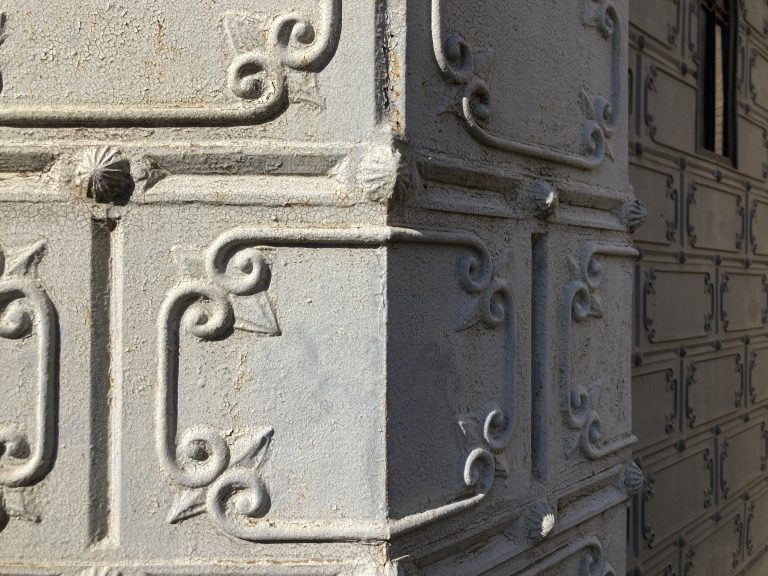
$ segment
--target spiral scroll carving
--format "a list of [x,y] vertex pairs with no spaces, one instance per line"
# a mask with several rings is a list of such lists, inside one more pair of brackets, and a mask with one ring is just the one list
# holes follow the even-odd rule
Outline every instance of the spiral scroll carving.
[[318,72],[328,64],[336,49],[341,35],[342,0],[323,0],[319,24],[314,22],[301,13],[291,13],[277,17],[267,34],[266,46],[261,50],[254,50],[237,55],[230,64],[227,77],[228,87],[235,96],[245,100],[253,101],[257,107],[266,111],[277,109],[284,105],[288,89],[286,78],[287,70]]
[[[156,415],[158,456],[166,472],[182,490],[169,517],[171,523],[183,521],[206,510],[217,522],[222,516],[222,500],[233,492],[241,492],[246,486],[258,492],[260,502],[268,502],[258,476],[258,464],[266,451],[273,432],[269,427],[258,430],[247,430],[231,440],[225,431],[208,426],[197,426],[186,430],[179,435],[176,429],[181,335],[188,334],[204,342],[226,337],[236,326],[233,298],[251,295],[268,288],[269,267],[263,254],[258,250],[246,249],[229,256],[222,270],[216,269],[211,276],[203,280],[186,280],[170,291],[161,307],[158,323],[158,372],[159,390]],[[239,495],[237,510],[248,516],[261,515],[267,512],[268,506],[243,506],[244,498]]]
[[634,443],[636,439],[632,435],[613,441],[605,441],[603,433],[601,419],[594,406],[594,401],[586,385],[575,383],[571,377],[571,331],[573,323],[583,323],[591,317],[601,318],[603,314],[599,294],[603,273],[602,266],[596,256],[636,257],[638,252],[630,246],[608,245],[588,243],[576,265],[578,277],[565,286],[562,302],[560,348],[560,380],[563,398],[565,420],[570,428],[580,431],[579,445],[584,455],[591,459],[599,459]]
[[[181,334],[188,334],[202,342],[225,338],[238,327],[237,300],[267,294],[272,272],[264,250],[269,246],[292,246],[374,248],[395,243],[428,244],[461,248],[457,263],[458,285],[479,302],[481,320],[491,327],[515,325],[509,288],[502,282],[493,278],[493,266],[487,247],[472,233],[381,227],[361,229],[237,229],[224,233],[211,243],[202,257],[200,278],[185,278],[166,295],[158,319],[158,389],[156,411],[156,445],[160,464],[179,489],[169,520],[173,524],[205,512],[225,533],[247,541],[328,541],[337,540],[382,541],[420,528],[472,508],[485,499],[493,487],[497,464],[494,452],[509,443],[514,422],[513,400],[489,408],[485,424],[487,446],[472,446],[463,460],[462,485],[470,492],[449,503],[401,518],[382,521],[287,520],[265,519],[271,508],[270,494],[259,470],[275,432],[272,427],[249,429],[233,440],[223,431],[207,425],[195,426],[180,433],[177,429],[179,373]],[[310,38],[304,35],[285,42],[294,42]],[[514,359],[506,371],[514,374]]]
[[446,33],[441,6],[443,0],[432,0],[431,8],[433,52],[440,71],[447,80],[461,87],[459,109],[467,130],[481,144],[509,152],[588,170],[597,169],[609,153],[607,140],[613,136],[620,122],[622,75],[620,70],[622,45],[620,20],[616,9],[611,0],[588,0],[596,7],[586,24],[597,29],[604,38],[611,41],[611,98],[599,96],[593,100],[586,93],[582,94],[586,114],[583,137],[583,155],[575,154],[517,141],[494,134],[489,128],[492,112],[492,102],[489,84],[479,76],[472,47],[466,39],[457,33]]
[[13,513],[20,517],[30,519],[23,511],[9,512],[3,508],[3,492],[29,487],[41,481],[50,471],[54,465],[57,418],[55,407],[56,381],[55,315],[53,306],[44,289],[36,276],[37,265],[45,252],[45,242],[39,242],[14,254],[8,254],[0,247],[0,339],[13,340],[34,339],[37,349],[37,380],[35,401],[29,404],[35,411],[34,432],[31,436],[17,424],[0,421],[0,531]]

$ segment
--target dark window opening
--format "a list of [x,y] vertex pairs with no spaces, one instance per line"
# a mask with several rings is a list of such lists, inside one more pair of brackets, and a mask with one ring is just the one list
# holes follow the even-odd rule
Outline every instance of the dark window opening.
[[734,161],[735,155],[735,123],[736,113],[735,90],[735,57],[736,15],[731,2],[727,0],[703,0],[701,18],[702,54],[700,72],[701,107],[700,120],[700,144],[703,149]]

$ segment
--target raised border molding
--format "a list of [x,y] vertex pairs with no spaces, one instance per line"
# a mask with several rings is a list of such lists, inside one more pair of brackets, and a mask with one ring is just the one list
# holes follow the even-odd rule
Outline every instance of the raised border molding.
[[[401,518],[382,521],[313,519],[293,520],[259,519],[267,513],[263,504],[269,496],[252,470],[237,466],[226,471],[231,455],[222,435],[211,429],[194,428],[181,434],[182,451],[194,459],[194,452],[204,445],[207,456],[200,470],[188,471],[177,459],[176,407],[173,401],[178,384],[178,333],[183,327],[202,340],[214,337],[234,325],[235,317],[229,297],[251,295],[266,289],[267,264],[258,248],[267,246],[294,247],[298,246],[375,248],[395,243],[406,243],[457,246],[469,251],[458,260],[459,283],[467,293],[482,297],[488,303],[489,325],[497,325],[508,317],[514,326],[514,317],[509,310],[511,295],[505,287],[493,281],[493,263],[487,247],[474,233],[459,231],[427,230],[372,226],[361,228],[331,229],[299,228],[238,228],[222,234],[206,249],[204,263],[207,279],[180,284],[168,293],[158,318],[158,392],[156,398],[156,449],[159,460],[168,476],[181,488],[209,488],[205,506],[216,524],[228,534],[247,541],[262,542],[386,541],[432,524],[475,507],[487,497],[494,483],[496,464],[493,452],[502,449],[510,439],[514,416],[493,405],[486,418],[486,441],[491,449],[477,445],[468,452],[463,469],[464,484],[474,493],[448,504]],[[234,517],[228,513],[226,501],[239,491],[247,491],[249,506]],[[506,294],[504,308],[493,306],[492,299],[499,292]],[[505,401],[505,407],[515,409],[513,399]],[[261,436],[272,436],[271,428]]]
[[[78,127],[85,126],[108,127],[141,127],[214,126],[260,124],[278,117],[287,108],[288,88],[285,73],[289,70],[317,72],[327,65],[335,52],[341,36],[342,20],[342,0],[319,0],[321,4],[320,26],[316,25],[304,15],[294,12],[283,14],[276,18],[266,36],[265,47],[238,54],[232,61],[226,73],[226,84],[232,93],[243,101],[226,107],[210,108],[197,108],[173,106],[141,107],[119,106],[56,106],[24,107],[0,106],[0,126],[17,127]],[[2,14],[6,34],[13,34],[13,15]]]
[[603,313],[597,295],[602,279],[602,267],[596,256],[635,258],[639,256],[639,252],[631,246],[588,242],[583,250],[578,261],[574,261],[578,268],[578,277],[567,284],[563,292],[562,303],[560,340],[560,385],[564,408],[563,413],[569,427],[579,431],[579,446],[586,457],[592,460],[603,458],[636,442],[637,438],[633,435],[607,442],[603,441],[600,416],[593,408],[593,402],[589,391],[585,385],[574,383],[571,377],[571,336],[572,324],[584,322],[591,316],[601,318]]
[[37,341],[37,371],[36,398],[31,404],[35,411],[34,442],[17,425],[0,422],[0,524],[1,531],[8,515],[17,515],[26,519],[33,519],[23,510],[8,510],[4,503],[4,491],[31,486],[41,481],[50,471],[54,465],[57,420],[56,403],[57,384],[56,331],[56,318],[53,305],[36,276],[37,266],[45,251],[46,242],[40,241],[13,254],[0,249],[0,339],[14,340],[35,337]]
[[606,139],[611,138],[619,126],[621,119],[621,88],[623,80],[621,65],[621,53],[622,49],[621,24],[616,8],[611,0],[589,0],[597,5],[597,11],[584,25],[596,27],[603,37],[611,40],[612,59],[611,66],[611,99],[599,96],[593,100],[586,94],[582,95],[590,105],[584,131],[583,142],[586,155],[579,155],[529,143],[525,143],[495,134],[486,127],[491,115],[491,96],[489,86],[476,72],[472,46],[458,33],[446,34],[442,14],[442,0],[431,0],[431,29],[433,50],[436,61],[445,79],[464,88],[461,97],[461,115],[468,133],[481,144],[504,151],[587,170],[595,170],[602,164],[606,155]]

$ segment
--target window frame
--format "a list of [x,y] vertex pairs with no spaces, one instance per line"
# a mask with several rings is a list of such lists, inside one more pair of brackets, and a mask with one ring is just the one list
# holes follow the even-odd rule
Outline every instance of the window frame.
[[[697,143],[697,154],[715,162],[734,169],[738,167],[738,147],[737,134],[738,110],[736,86],[737,82],[737,59],[739,24],[739,2],[735,0],[698,0],[699,14],[698,32],[699,42],[697,80],[698,86],[696,135]],[[713,11],[721,10],[726,12],[728,20],[728,60],[724,64],[728,86],[725,94],[724,127],[724,138],[726,145],[725,154],[720,154],[707,147],[708,105],[708,96],[706,83],[707,65],[711,64],[714,74],[714,65],[712,55],[715,49],[711,44],[715,39],[709,37],[707,29],[707,18],[705,5],[709,5]],[[708,54],[708,50],[712,50],[712,54]]]

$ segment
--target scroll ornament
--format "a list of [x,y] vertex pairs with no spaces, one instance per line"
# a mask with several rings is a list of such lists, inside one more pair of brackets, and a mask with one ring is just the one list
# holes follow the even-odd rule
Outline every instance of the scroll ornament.
[[[448,503],[400,518],[381,520],[353,519],[292,519],[264,518],[270,512],[270,497],[261,471],[274,431],[268,426],[243,430],[234,435],[204,424],[177,434],[179,367],[190,339],[182,343],[181,335],[191,335],[200,342],[226,338],[233,330],[244,329],[267,337],[281,334],[267,296],[271,275],[267,254],[272,246],[291,246],[376,248],[393,243],[426,244],[459,247],[465,252],[458,260],[459,283],[465,291],[487,305],[479,308],[484,322],[492,326],[514,326],[509,288],[494,278],[489,250],[474,233],[370,226],[364,229],[274,228],[235,229],[221,235],[208,247],[202,260],[196,256],[184,259],[187,276],[166,295],[158,319],[158,389],[156,409],[156,447],[160,463],[179,491],[168,520],[174,524],[206,511],[223,532],[243,540],[258,542],[292,541],[383,541],[430,525],[479,505],[490,494],[497,465],[494,455],[510,442],[513,427],[514,399],[508,396],[503,408],[490,403],[484,418],[485,446],[473,444],[464,456],[462,479],[466,494]],[[507,350],[507,374],[514,374],[514,355]],[[507,345],[514,346],[514,330],[508,332]],[[262,310],[254,319],[252,310]]]
[[21,423],[0,420],[0,531],[4,528],[11,517],[39,521],[38,515],[30,510],[24,497],[24,490],[38,483],[47,476],[54,464],[57,417],[55,413],[56,363],[55,335],[56,325],[53,306],[37,277],[37,267],[45,252],[45,243],[41,241],[12,253],[0,247],[0,340],[25,341],[22,346],[36,345],[36,383],[24,383],[24,387],[34,391],[34,400],[29,402],[29,410],[35,410],[33,434],[24,429]]
[[572,324],[581,324],[592,318],[603,318],[604,313],[599,290],[602,283],[603,273],[602,265],[597,256],[628,257],[637,257],[638,252],[630,246],[593,243],[587,243],[579,259],[570,259],[576,276],[565,288],[562,303],[560,343],[560,377],[564,418],[569,427],[579,431],[579,446],[586,457],[593,460],[603,458],[619,450],[629,447],[637,440],[631,435],[615,440],[609,441],[604,438],[601,419],[596,409],[601,389],[597,382],[589,386],[576,382],[571,372]]
[[161,391],[157,400],[157,448],[163,466],[180,488],[167,521],[176,524],[207,511],[216,520],[224,519],[228,506],[234,506],[238,513],[254,517],[262,516],[269,510],[269,497],[260,475],[260,468],[267,454],[274,430],[268,426],[240,430],[235,433],[203,425],[188,429],[181,434],[177,443],[176,431],[179,360],[182,337],[188,333],[203,343],[224,337],[234,329],[264,336],[278,336],[280,332],[277,320],[265,292],[269,282],[269,267],[264,252],[254,249],[240,251],[230,262],[231,268],[221,276],[206,276],[202,259],[193,254],[180,253],[179,260],[187,275],[167,296],[161,310],[158,326],[159,367],[158,376]]
[[491,128],[493,104],[488,76],[492,51],[487,48],[482,49],[474,47],[459,33],[446,33],[443,17],[442,0],[432,0],[431,9],[432,42],[435,59],[444,78],[448,81],[459,86],[458,113],[470,135],[481,144],[504,151],[537,159],[554,162],[585,170],[595,170],[601,166],[606,156],[612,157],[609,141],[620,125],[622,73],[621,58],[622,44],[620,18],[612,0],[589,0],[589,14],[584,23],[586,27],[595,28],[604,39],[611,41],[611,93],[609,97],[602,96],[592,97],[585,89],[580,92],[580,105],[585,115],[583,138],[583,154],[574,153],[514,140],[494,133]]
[[[303,14],[295,12],[280,15],[268,25],[258,21],[255,15],[244,13],[225,13],[224,23],[231,45],[239,53],[230,64],[227,76],[227,85],[234,95],[244,100],[254,102],[258,108],[268,111],[278,109],[284,105],[290,89],[302,91],[296,99],[312,104],[317,97],[306,90],[303,82],[291,82],[292,73],[318,72],[327,65],[335,52],[341,35],[342,19],[342,0],[322,0],[319,21],[314,22]],[[261,49],[253,47],[262,43]]]

